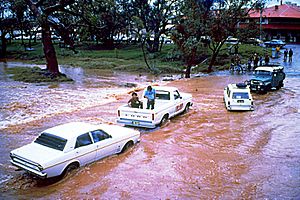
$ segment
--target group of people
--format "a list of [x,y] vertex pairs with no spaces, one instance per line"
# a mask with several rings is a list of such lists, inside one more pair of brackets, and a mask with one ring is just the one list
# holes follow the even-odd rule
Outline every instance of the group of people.
[[270,62],[270,58],[268,54],[265,54],[265,57],[263,58],[264,57],[256,53],[254,53],[248,60],[247,67],[249,72],[252,68],[252,62],[253,64],[253,70],[255,70],[258,66],[262,66],[263,64],[263,60],[265,65],[266,65]]
[[[146,91],[143,97],[147,99],[147,107],[145,108],[153,110],[154,108],[156,92],[151,86],[148,86]],[[136,92],[133,92],[132,95],[131,99],[128,101],[128,105],[133,108],[143,108],[143,102],[139,100],[138,96]]]
[[290,48],[289,52],[287,49],[285,49],[284,54],[284,62],[288,61],[287,60],[287,57],[288,59],[289,57],[288,62],[292,62],[293,52],[294,51]]

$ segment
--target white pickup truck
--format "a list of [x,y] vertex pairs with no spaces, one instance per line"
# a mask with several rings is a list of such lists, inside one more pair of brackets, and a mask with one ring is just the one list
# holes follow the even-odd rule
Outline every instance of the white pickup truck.
[[[188,111],[190,106],[192,106],[192,95],[185,93],[180,93],[177,88],[173,87],[153,87],[156,91],[154,110],[146,109],[147,105],[147,99],[144,98],[142,100],[143,104],[143,108],[132,108],[127,105],[123,105],[118,108],[118,118],[117,123],[122,124],[129,126],[143,127],[148,128],[154,128],[158,125],[160,125],[167,121],[168,119],[177,115],[184,112]],[[143,93],[143,98],[145,93],[146,88]]]

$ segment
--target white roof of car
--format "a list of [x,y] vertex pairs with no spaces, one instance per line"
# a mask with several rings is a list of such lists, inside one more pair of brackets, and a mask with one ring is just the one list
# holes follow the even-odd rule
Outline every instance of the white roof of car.
[[275,70],[280,70],[284,68],[281,66],[261,66],[263,67],[258,67],[254,70],[256,71],[260,70],[261,71],[266,71],[273,72]]
[[87,132],[95,130],[101,128],[101,126],[97,125],[95,125],[83,122],[70,122],[72,123],[68,123],[56,126],[51,128],[44,131],[43,132],[52,134],[63,138],[68,139],[79,136],[80,135]]
[[282,42],[282,40],[277,39],[273,39],[270,41]]

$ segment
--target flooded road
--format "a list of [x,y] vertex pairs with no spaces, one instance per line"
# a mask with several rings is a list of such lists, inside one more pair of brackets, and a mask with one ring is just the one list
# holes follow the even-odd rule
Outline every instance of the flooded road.
[[[55,87],[43,86],[34,86],[12,81],[6,77],[1,77],[6,83],[1,88],[6,96],[1,95],[1,113],[0,148],[2,155],[0,159],[1,191],[0,197],[10,198],[77,199],[95,198],[100,199],[300,199],[300,61],[300,46],[291,46],[295,51],[294,64],[283,63],[287,76],[282,89],[263,95],[253,94],[255,108],[254,112],[228,112],[225,108],[223,101],[223,88],[230,83],[242,82],[249,78],[250,74],[242,75],[231,75],[227,72],[219,72],[215,74],[187,80],[179,80],[168,83],[168,85],[177,87],[182,91],[192,93],[194,101],[193,107],[188,113],[172,119],[164,126],[150,131],[142,129],[141,142],[131,150],[123,154],[107,158],[77,170],[65,179],[50,185],[42,184],[34,179],[20,172],[15,172],[9,163],[9,151],[30,142],[40,131],[58,124],[73,121],[85,121],[93,123],[106,122],[114,123],[116,119],[116,108],[128,100],[126,92],[131,89],[114,84],[110,86],[106,85],[116,81],[105,81],[107,76],[100,76],[93,72],[89,74],[84,70],[82,79],[83,83],[66,84]],[[123,82],[135,80],[134,76],[125,75],[121,76],[115,75],[114,77]],[[142,76],[136,81],[138,85],[146,85],[152,78]],[[20,105],[9,106],[11,102],[19,102]],[[95,98],[108,101],[99,103]],[[29,106],[31,113],[26,113]],[[24,117],[20,113],[23,108]],[[49,105],[54,108],[50,110]]]

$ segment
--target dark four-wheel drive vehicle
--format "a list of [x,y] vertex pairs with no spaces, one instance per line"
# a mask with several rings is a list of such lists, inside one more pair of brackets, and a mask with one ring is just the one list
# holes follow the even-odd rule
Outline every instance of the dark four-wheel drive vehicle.
[[254,74],[252,78],[249,83],[250,83],[250,90],[255,92],[264,93],[273,89],[278,89],[282,87],[283,87],[283,81],[285,78],[285,74],[283,71],[283,67],[279,65],[266,65],[268,66],[263,66],[255,68]]

